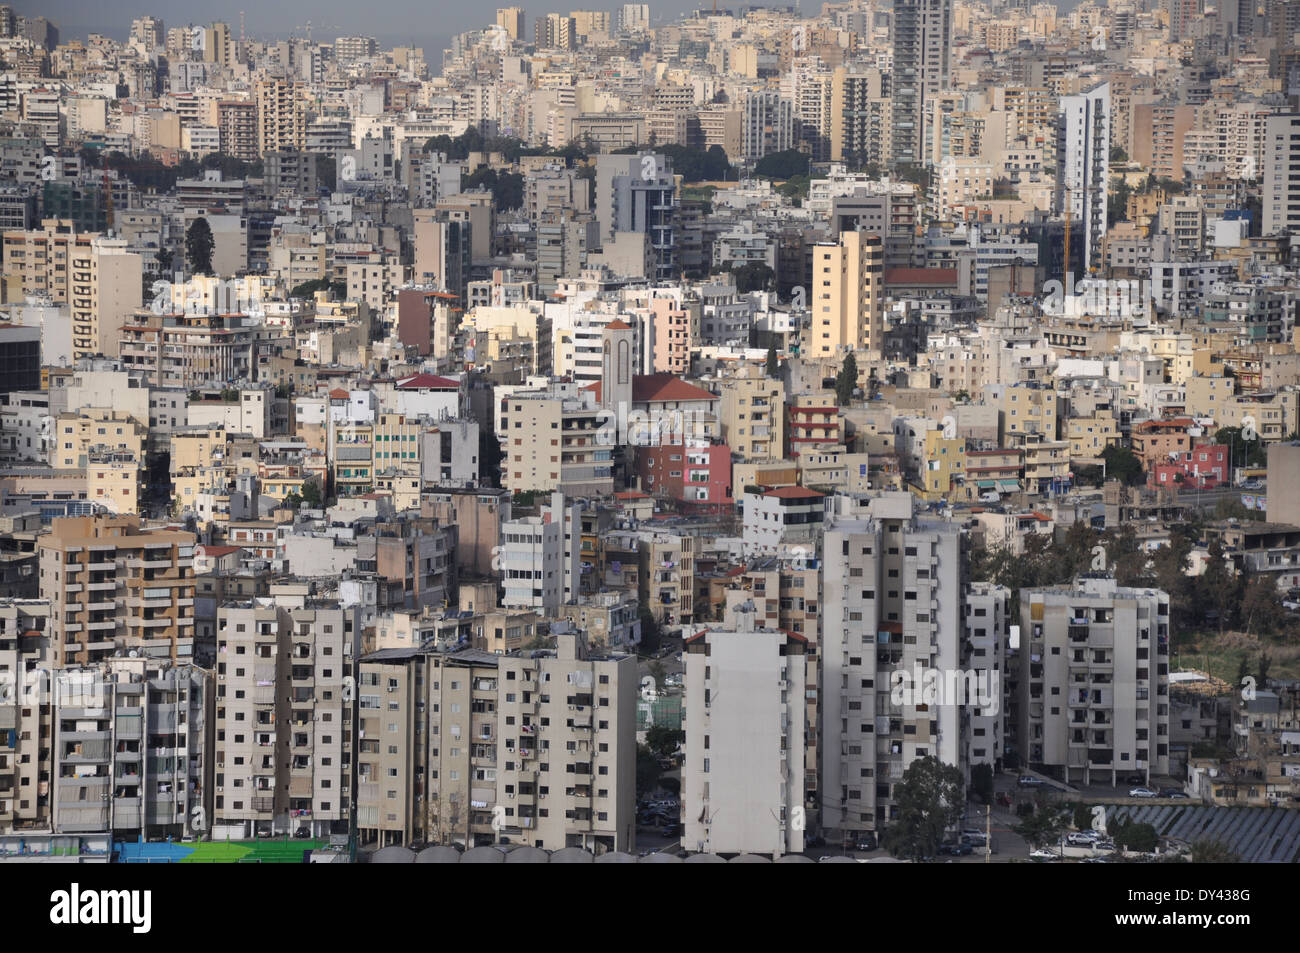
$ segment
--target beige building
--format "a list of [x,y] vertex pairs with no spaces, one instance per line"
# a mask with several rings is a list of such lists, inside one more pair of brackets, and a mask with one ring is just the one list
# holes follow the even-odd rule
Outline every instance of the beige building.
[[840,357],[845,350],[880,351],[882,344],[882,313],[884,293],[884,246],[880,236],[856,232],[842,232],[838,243],[818,243],[812,247],[813,285],[809,295],[810,321],[808,343],[804,353],[808,357]]
[[784,382],[766,377],[760,369],[749,365],[737,370],[737,375],[717,383],[721,396],[719,417],[722,441],[743,461],[762,461],[780,458],[783,450],[785,434],[784,395]]
[[1148,779],[1169,774],[1168,680],[1169,596],[1160,590],[1123,588],[1109,578],[1081,578],[1071,587],[1021,591],[1021,670],[1019,676],[1019,741],[1022,760],[1036,769],[1072,783],[1122,784],[1131,773]]
[[351,812],[352,694],[346,687],[356,635],[353,612],[310,597],[302,584],[288,584],[268,597],[222,606],[217,613],[216,722],[213,839],[301,833],[318,837],[347,832]]
[[300,84],[280,79],[265,79],[256,85],[257,125],[257,150],[260,155],[279,150],[301,150],[304,144],[306,125],[306,110],[305,91]]
[[516,392],[503,399],[502,484],[513,492],[532,490],[559,491],[568,496],[609,496],[613,494],[612,445],[600,443],[602,415],[596,407],[580,399],[551,395],[546,392]]
[[195,537],[190,533],[167,530],[142,530],[138,516],[125,515],[109,517],[78,517],[53,520],[50,532],[37,541],[41,598],[50,600],[50,656],[54,664],[97,661],[125,647],[153,657],[187,658],[192,655],[194,635],[194,576],[192,567]]
[[358,829],[362,842],[380,844],[457,844],[468,847],[504,841],[556,850],[573,845],[597,852],[633,849],[635,830],[635,742],[636,666],[634,657],[590,655],[581,635],[559,635],[557,651],[538,658],[499,656],[475,649],[446,653],[425,649],[391,649],[367,655],[359,665],[360,718]]

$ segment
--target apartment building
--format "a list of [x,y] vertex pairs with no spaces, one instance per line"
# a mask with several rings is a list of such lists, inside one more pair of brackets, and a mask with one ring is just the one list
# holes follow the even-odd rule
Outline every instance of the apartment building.
[[1300,114],[1291,113],[1269,116],[1266,122],[1264,139],[1261,235],[1275,235],[1289,232],[1300,227],[1300,192],[1295,187],[1293,176],[1300,173]]
[[985,763],[996,772],[1002,770],[1007,723],[1013,713],[1007,711],[1007,689],[1006,660],[1009,647],[1010,611],[1010,589],[987,582],[969,582],[962,607],[965,629],[962,650],[962,668],[968,671],[987,672],[987,704],[970,706],[962,727],[962,762],[970,767]]
[[[212,717],[211,674],[187,662],[120,657],[108,660],[102,667],[67,669],[56,672],[57,691],[53,694],[53,826],[59,832],[110,830],[121,839],[172,837],[204,833],[210,812]],[[98,825],[107,813],[107,824]]]
[[1071,783],[1118,784],[1130,775],[1165,776],[1169,771],[1168,632],[1169,595],[1159,590],[1121,587],[1111,578],[1082,577],[1069,587],[1022,590],[1020,599],[1021,631],[1018,715],[1020,758],[1036,769]]
[[781,458],[785,444],[784,382],[766,377],[757,367],[746,367],[746,372],[718,382],[720,397],[719,422],[722,442],[744,461],[762,461]]
[[841,357],[845,350],[879,351],[883,345],[884,248],[881,236],[855,231],[840,232],[837,242],[819,242],[812,247],[812,289],[809,297],[810,321],[804,354],[813,357]]
[[777,855],[803,852],[806,817],[804,780],[807,712],[801,689],[806,683],[808,666],[804,639],[795,635],[756,627],[753,609],[736,613],[741,626],[735,631],[705,630],[685,640],[685,756],[682,772],[683,846],[690,850],[723,854],[756,853]]
[[963,756],[965,685],[951,686],[940,700],[925,697],[917,681],[934,669],[948,682],[960,669],[964,636],[961,540],[957,526],[913,520],[910,494],[888,492],[858,508],[848,508],[844,497],[835,501],[840,508],[825,532],[823,550],[820,747],[821,828],[832,838],[848,837],[852,832],[884,828],[897,810],[893,789],[914,759],[931,755],[967,771]]
[[567,496],[610,496],[613,492],[613,444],[602,440],[602,414],[594,405],[584,400],[542,392],[515,392],[502,401],[502,484],[513,492],[557,489]]
[[321,836],[348,831],[351,812],[354,702],[346,684],[357,644],[356,612],[304,594],[304,585],[273,587],[271,595],[220,607],[217,618],[215,775],[213,837],[238,839],[279,834]]
[[637,672],[633,655],[592,655],[581,632],[558,634],[556,652],[534,653],[532,658],[502,657],[499,668],[498,729],[501,739],[496,789],[497,804],[505,806],[503,836],[512,841],[552,850],[578,846],[599,854],[609,850],[631,851],[635,845],[635,785]]
[[49,632],[51,661],[57,666],[98,661],[120,649],[135,649],[145,656],[182,659],[192,655],[194,635],[194,534],[179,531],[142,529],[137,515],[102,517],[71,517],[52,520],[51,531],[37,539],[40,593],[51,605]]
[[0,602],[0,830],[14,830],[32,827],[47,827],[50,807],[48,766],[50,762],[52,730],[49,695],[45,691],[48,681],[46,629],[49,621],[49,603],[44,600],[5,599]]
[[257,113],[257,153],[261,155],[280,150],[303,150],[305,143],[306,121],[306,102],[304,96],[305,91],[301,84],[277,78],[259,81],[255,86]]
[[1055,207],[1062,210],[1069,201],[1074,220],[1082,222],[1084,227],[1083,270],[1087,272],[1102,266],[1101,244],[1106,231],[1109,169],[1111,108],[1109,83],[1102,83],[1085,92],[1061,97],[1056,139],[1056,149],[1063,173],[1057,180]]
[[[658,531],[642,531],[633,538],[639,597],[659,623],[671,626],[689,622],[695,615],[695,564],[697,545],[696,537]],[[607,566],[618,562],[621,576],[626,570],[625,561],[616,541],[606,547]]]

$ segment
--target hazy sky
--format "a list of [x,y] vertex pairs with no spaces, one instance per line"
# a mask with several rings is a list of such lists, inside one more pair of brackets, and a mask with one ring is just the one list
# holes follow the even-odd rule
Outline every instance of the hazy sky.
[[[225,20],[237,32],[240,9],[245,10],[245,25],[249,37],[284,38],[294,31],[302,36],[307,19],[311,19],[313,39],[327,40],[343,34],[374,35],[387,46],[399,42],[443,42],[453,34],[493,22],[497,6],[522,5],[530,16],[574,9],[618,9],[622,0],[490,0],[486,3],[450,2],[446,0],[373,0],[367,3],[350,0],[298,0],[260,4],[244,0],[48,0],[9,2],[19,14],[46,16],[59,27],[63,38],[79,38],[96,31],[122,40],[128,35],[131,20],[140,15],[158,16],[169,26]],[[698,0],[651,0],[651,17],[671,17],[698,6]],[[809,9],[820,9],[820,0],[808,0]]]

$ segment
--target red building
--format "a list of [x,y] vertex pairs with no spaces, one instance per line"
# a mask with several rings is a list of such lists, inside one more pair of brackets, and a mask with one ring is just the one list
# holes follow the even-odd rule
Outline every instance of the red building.
[[654,497],[670,499],[686,510],[720,510],[734,506],[732,495],[732,469],[730,448],[723,444],[678,445],[636,447],[635,455],[636,470],[642,490]]
[[1148,470],[1148,488],[1171,488],[1210,489],[1229,481],[1229,446],[1216,444],[1200,444],[1187,451],[1176,454],[1167,462],[1157,463]]

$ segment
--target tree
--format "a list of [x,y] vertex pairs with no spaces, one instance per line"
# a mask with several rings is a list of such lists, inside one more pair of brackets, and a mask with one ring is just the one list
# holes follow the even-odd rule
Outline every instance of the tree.
[[1039,803],[1036,809],[1013,829],[1034,847],[1057,842],[1072,818],[1071,811],[1049,803]]
[[810,157],[796,149],[791,149],[766,155],[755,164],[754,175],[763,178],[787,180],[797,176],[807,176],[809,169]]
[[190,226],[186,233],[185,242],[186,257],[192,273],[202,275],[212,275],[212,258],[215,244],[210,225],[203,216],[199,216]]
[[1101,455],[1106,464],[1105,471],[1107,477],[1117,479],[1127,485],[1135,485],[1142,482],[1143,473],[1141,460],[1129,449],[1113,444],[1105,448]]
[[286,508],[297,509],[302,505],[303,500],[300,494],[296,492],[290,492],[284,497],[283,504]]
[[652,725],[646,732],[646,745],[656,756],[666,758],[672,756],[684,739],[684,732],[659,725]]
[[[1241,602],[1241,611],[1242,621],[1246,632],[1258,631],[1265,634],[1276,634],[1283,626],[1285,613],[1276,584],[1264,574],[1250,573],[1246,580]],[[1261,672],[1261,682],[1265,673]]]
[[301,488],[300,497],[303,503],[307,506],[314,509],[319,509],[323,502],[321,490],[318,484],[315,480],[309,480],[304,482]]
[[764,262],[749,262],[732,270],[738,294],[747,294],[757,291],[767,291],[772,289],[775,279],[775,271]]
[[964,805],[962,772],[958,767],[945,764],[932,755],[916,760],[907,768],[895,790],[897,809],[894,820],[885,832],[884,845],[893,856],[918,861],[935,855],[947,829],[960,821]]
[[1226,427],[1216,431],[1215,438],[1216,444],[1229,446],[1233,464],[1237,466],[1250,467],[1265,466],[1267,461],[1267,451],[1257,432],[1247,435],[1241,427]]
[[992,766],[986,763],[981,763],[974,766],[971,771],[971,787],[973,795],[983,803],[991,804],[994,793],[994,779]]
[[1116,845],[1122,849],[1144,853],[1152,853],[1159,843],[1159,836],[1154,826],[1148,823],[1133,822],[1126,816],[1122,816],[1108,827]]
[[780,373],[777,349],[774,343],[769,346],[766,362],[766,373],[767,377],[774,379],[778,378]]
[[1271,666],[1271,658],[1267,651],[1261,651],[1257,665],[1259,685],[1266,687],[1268,683],[1268,676]]
[[638,744],[636,759],[636,788],[638,794],[647,794],[653,791],[659,781],[662,771],[657,758],[648,746]]
[[1222,841],[1211,839],[1203,839],[1195,842],[1191,845],[1191,851],[1190,862],[1195,863],[1235,864],[1242,863],[1241,857],[1228,845]]
[[1207,549],[1207,561],[1196,592],[1199,601],[1204,608],[1203,615],[1207,616],[1212,612],[1217,621],[1220,635],[1222,635],[1234,610],[1239,604],[1239,583],[1234,570],[1224,559],[1224,553],[1220,540],[1214,539]]
[[847,406],[851,404],[854,391],[857,387],[858,377],[858,370],[855,355],[850,351],[845,358],[840,371],[835,380],[835,389],[838,406]]

